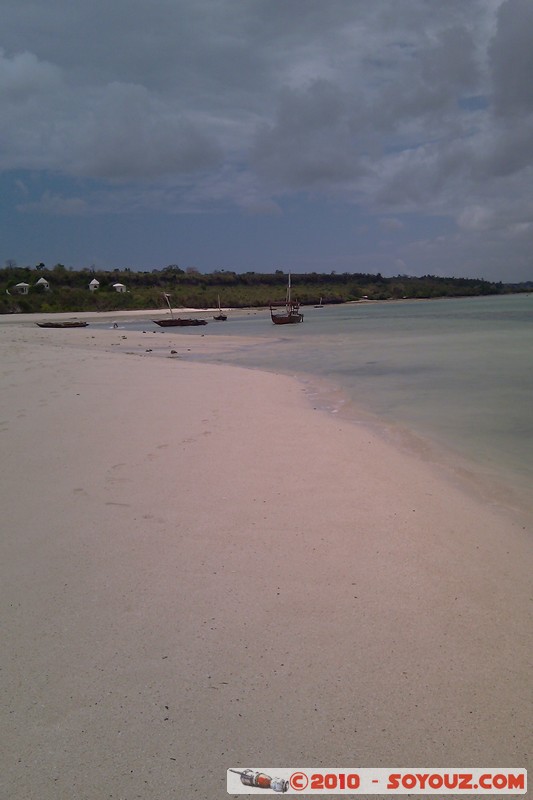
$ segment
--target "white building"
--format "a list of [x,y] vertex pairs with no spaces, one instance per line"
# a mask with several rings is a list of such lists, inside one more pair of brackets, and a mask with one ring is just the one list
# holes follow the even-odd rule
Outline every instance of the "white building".
[[30,286],[29,284],[24,282],[20,282],[14,286],[14,290],[18,293],[20,294],[27,295],[29,291]]
[[45,291],[47,291],[50,289],[50,285],[48,281],[43,277],[42,277],[36,282],[35,286],[42,286]]
[[120,283],[116,283],[114,284],[113,285],[113,289],[114,288],[116,292],[120,292],[121,293],[126,292],[126,287],[124,284]]
[[100,282],[96,279],[92,279],[90,283],[89,284],[89,289],[90,291],[94,291],[98,289],[100,285]]

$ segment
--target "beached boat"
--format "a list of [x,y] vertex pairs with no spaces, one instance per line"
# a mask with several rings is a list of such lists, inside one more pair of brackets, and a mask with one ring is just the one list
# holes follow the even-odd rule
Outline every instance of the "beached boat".
[[45,328],[82,328],[86,327],[89,323],[84,321],[74,320],[66,320],[64,321],[49,321],[39,322],[35,323],[40,327]]
[[190,326],[199,326],[206,325],[207,321],[202,319],[186,318],[167,318],[169,319],[153,320],[154,323],[162,327]]
[[207,321],[202,319],[192,318],[186,318],[174,317],[172,309],[169,300],[169,295],[166,293],[162,293],[165,299],[169,308],[170,313],[170,317],[152,321],[156,324],[162,327],[172,327],[197,326],[206,325]]
[[226,321],[227,319],[227,315],[222,312],[220,300],[220,296],[218,296],[218,308],[219,312],[218,315],[213,315],[213,319],[217,321]]
[[318,304],[313,307],[319,309],[324,307],[323,303],[323,299],[321,296],[320,299],[319,304]]
[[[289,272],[286,299],[284,303],[273,303],[270,305],[271,319],[273,323],[278,325],[285,324],[294,324],[303,322],[303,314],[299,310],[300,306],[299,302],[291,299],[291,277]],[[284,310],[275,310],[281,308]]]

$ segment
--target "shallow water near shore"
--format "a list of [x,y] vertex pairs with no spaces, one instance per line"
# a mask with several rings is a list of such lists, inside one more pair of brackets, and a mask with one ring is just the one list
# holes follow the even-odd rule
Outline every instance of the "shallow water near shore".
[[[455,453],[486,477],[497,482],[500,478],[527,499],[533,476],[533,369],[533,294],[503,296],[327,306],[322,309],[304,308],[304,324],[280,328],[272,325],[267,311],[231,312],[226,323],[211,321],[207,327],[175,330],[181,334],[231,337],[235,343],[210,355],[192,354],[193,358],[286,373],[303,379],[316,404],[356,420],[361,413],[369,414],[365,421],[381,422],[404,441],[432,443]],[[127,325],[141,330],[146,323],[134,322]],[[172,336],[172,329],[166,329],[165,336]]]

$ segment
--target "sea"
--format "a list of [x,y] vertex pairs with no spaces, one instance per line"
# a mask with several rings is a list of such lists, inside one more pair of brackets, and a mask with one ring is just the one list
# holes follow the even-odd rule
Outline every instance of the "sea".
[[[267,310],[230,311],[227,322],[216,322],[206,313],[209,323],[206,327],[174,329],[182,336],[225,337],[212,355],[190,355],[198,360],[230,364],[291,375],[301,381],[312,405],[360,424],[371,425],[400,445],[443,467],[455,470],[455,475],[484,489],[488,500],[496,499],[530,508],[533,483],[533,293],[498,296],[358,303],[304,308],[303,324],[274,327]],[[146,329],[146,322],[137,321],[126,326]],[[165,336],[172,337],[173,329],[165,329]]]

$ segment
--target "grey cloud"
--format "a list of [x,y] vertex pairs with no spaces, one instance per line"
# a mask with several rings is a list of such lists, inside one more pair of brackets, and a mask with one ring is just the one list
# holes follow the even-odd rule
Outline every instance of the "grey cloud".
[[533,161],[533,114],[530,117],[522,120],[519,124],[507,122],[502,122],[494,127],[491,136],[487,137],[486,148],[478,154],[475,163],[476,177],[481,181],[486,181],[487,179],[504,177],[529,170]]
[[405,226],[401,221],[396,218],[384,218],[380,220],[380,227],[385,231],[392,232],[402,230]]
[[466,207],[460,214],[458,218],[458,224],[463,228],[468,230],[483,231],[489,230],[494,226],[495,216],[493,211],[489,208],[477,205]]
[[31,169],[49,168],[57,165],[52,156],[54,133],[62,112],[61,111],[67,91],[61,72],[56,66],[40,60],[33,54],[25,52],[16,55],[11,58],[0,51],[0,138],[2,142],[0,153],[0,168],[5,169],[21,168]]
[[458,100],[478,85],[479,73],[475,58],[475,44],[472,34],[464,28],[450,27],[422,37],[415,47],[410,47],[409,58],[401,61],[401,68],[389,76],[386,84],[378,95],[377,116],[389,127],[397,128],[406,121],[412,124],[414,120],[433,127],[446,123],[444,116],[457,109]]
[[497,30],[490,49],[494,95],[495,112],[502,115],[529,114],[533,113],[533,3],[529,0],[506,0],[499,9]]
[[90,211],[90,205],[87,198],[75,197],[66,197],[46,191],[38,201],[30,201],[17,204],[17,210],[23,212],[37,212],[51,215],[68,216],[86,216]]
[[327,81],[320,80],[303,89],[285,89],[280,93],[279,106],[275,120],[272,124],[263,126],[258,132],[252,155],[252,161],[257,169],[271,180],[287,183],[296,188],[309,188],[330,183],[344,183],[364,171],[363,162],[355,147],[357,140],[357,122],[351,111],[347,98],[336,86]]
[[215,142],[187,117],[150,96],[149,92],[143,87],[113,83],[88,103],[76,125],[77,129],[73,156],[77,169],[81,174],[114,179],[154,178],[175,173],[186,173],[213,166],[222,156]]
[[0,47],[0,99],[3,104],[13,103],[18,104],[29,102],[35,95],[58,90],[62,86],[61,71],[55,66],[47,62],[39,61],[33,53],[25,52],[18,53],[11,59],[6,56],[4,51]]
[[142,86],[113,82],[101,88],[76,89],[69,85],[65,76],[58,67],[38,60],[34,54],[23,53],[10,58],[0,57],[0,95],[2,106],[0,129],[4,146],[0,163],[4,169],[24,167],[54,169],[70,174],[114,180],[156,179],[162,175],[191,172],[213,166],[223,158],[216,140],[202,122],[196,122],[191,114],[183,112],[174,104],[161,99]]

